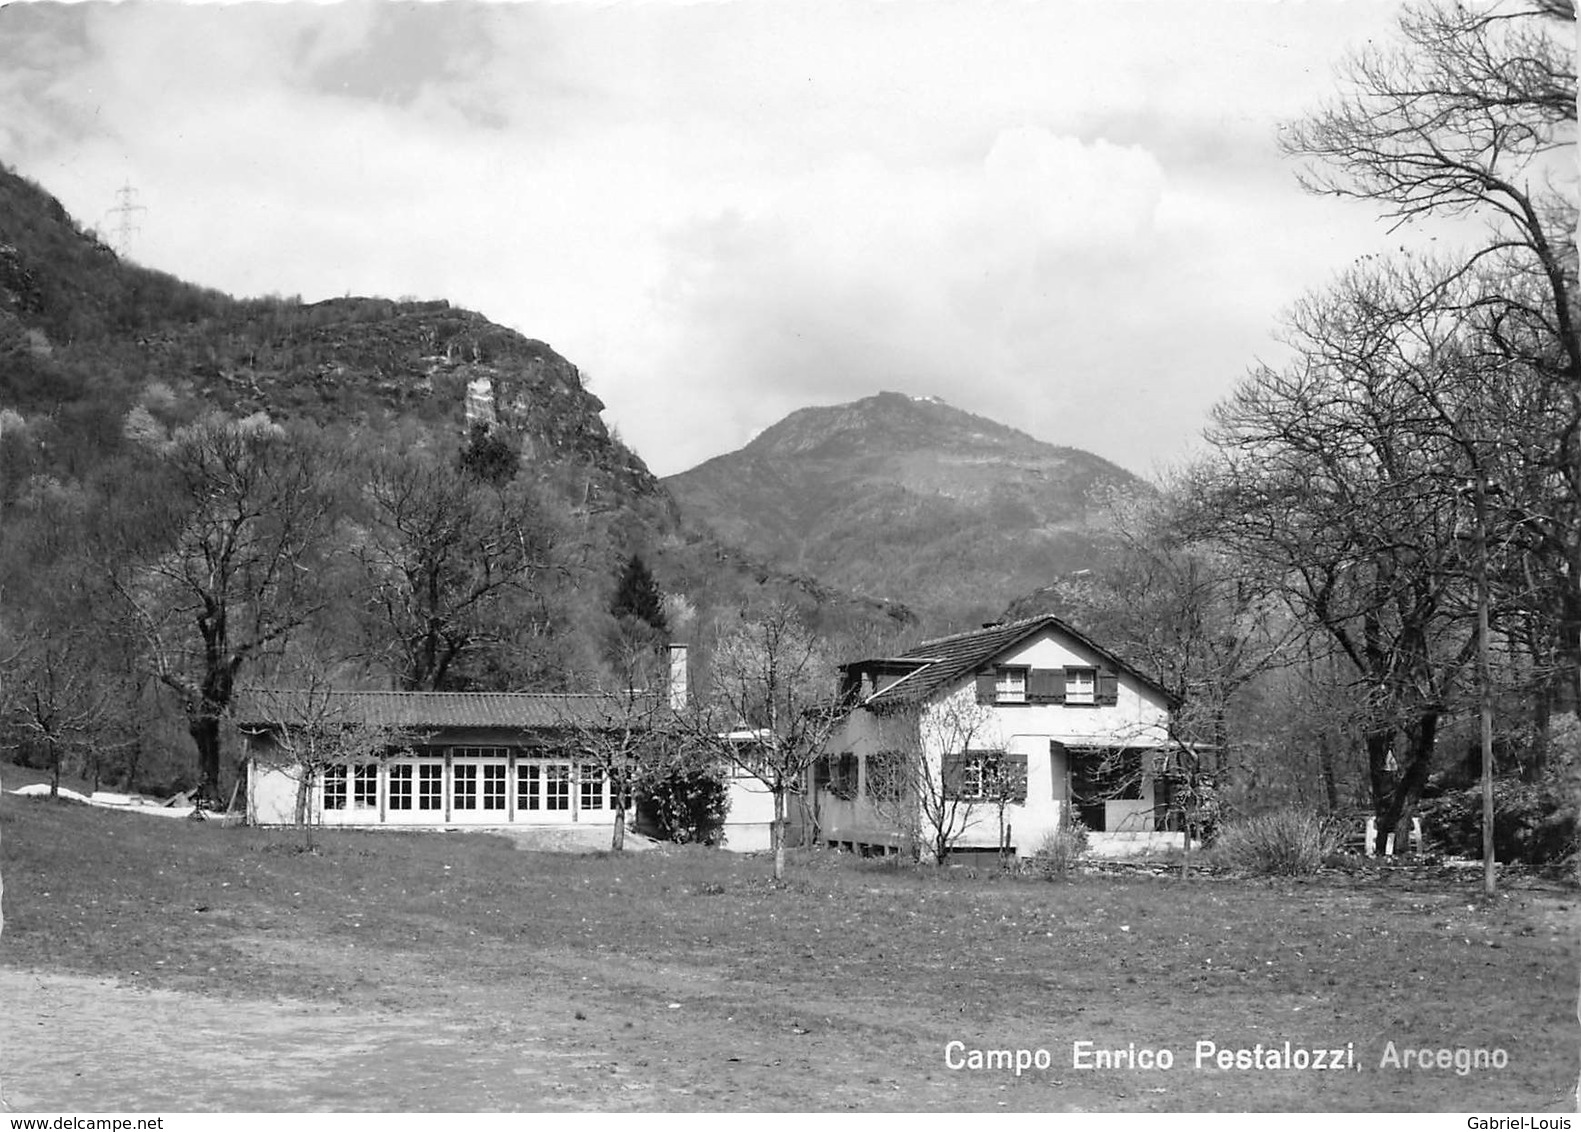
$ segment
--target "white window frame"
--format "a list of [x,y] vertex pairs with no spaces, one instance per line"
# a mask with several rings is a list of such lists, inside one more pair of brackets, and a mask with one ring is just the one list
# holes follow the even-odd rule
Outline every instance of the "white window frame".
[[543,811],[551,813],[572,813],[574,779],[573,766],[568,763],[543,763]]
[[369,762],[360,762],[349,766],[350,792],[350,808],[354,811],[377,811],[379,804],[379,767],[377,763]]
[[503,815],[508,814],[509,762],[509,749],[501,746],[459,746],[450,748],[451,764],[451,814],[476,815],[480,814]]
[[544,806],[542,765],[536,762],[528,762],[518,761],[516,769],[516,814],[540,812]]
[[961,765],[961,778],[958,794],[959,800],[970,801],[979,801],[985,798],[986,756],[977,755],[963,758]]
[[379,804],[378,764],[370,761],[328,766],[322,772],[323,809],[327,812],[343,813],[377,811]]
[[486,812],[497,812],[502,814],[507,811],[508,778],[506,762],[491,762],[481,763],[481,786],[480,809]]
[[329,766],[322,771],[322,809],[326,812],[347,812],[350,808],[350,784],[344,766]]
[[602,766],[596,764],[578,764],[577,768],[578,811],[603,811],[608,809],[608,782]]
[[473,813],[481,810],[480,781],[480,764],[475,762],[457,761],[452,764],[452,793],[451,804],[453,812]]
[[1028,669],[1023,666],[998,666],[995,670],[995,703],[1027,703]]
[[[1065,672],[1065,702],[1069,704],[1096,704],[1098,672],[1096,668],[1086,667],[1066,667]],[[1077,687],[1077,680],[1084,680],[1083,686]]]
[[417,762],[416,785],[416,812],[444,812],[444,766],[441,761]]
[[389,812],[412,813],[416,807],[416,787],[417,777],[415,764],[408,762],[393,763],[389,769],[388,802]]

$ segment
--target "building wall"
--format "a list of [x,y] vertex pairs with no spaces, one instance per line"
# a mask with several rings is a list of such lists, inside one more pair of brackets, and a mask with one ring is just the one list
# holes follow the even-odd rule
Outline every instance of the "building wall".
[[[414,755],[401,755],[368,764],[374,776],[369,793],[355,790],[355,768],[340,768],[318,775],[311,786],[310,821],[325,826],[381,826],[392,827],[613,825],[615,817],[608,786],[591,768],[551,753],[549,747],[505,746],[499,733],[460,734],[465,741],[425,747]],[[267,736],[248,736],[248,814],[259,825],[294,825],[301,771],[284,763]],[[427,794],[422,787],[425,768],[438,790]],[[325,781],[344,774],[344,789]]]
[[[566,809],[545,808],[547,781],[552,768],[569,770],[576,765],[569,758],[552,756],[542,747],[510,746],[507,741],[518,736],[497,730],[457,731],[455,741],[428,748],[415,756],[396,756],[376,764],[376,789],[372,805],[358,805],[349,776],[343,808],[325,808],[326,786],[322,776],[311,786],[310,819],[316,825],[400,828],[482,827],[612,826],[615,818],[606,784],[599,792],[599,808],[587,808],[581,784],[573,772],[568,785]],[[247,813],[254,825],[295,825],[300,772],[285,765],[267,735],[251,735],[246,738],[248,753]],[[730,777],[724,847],[741,853],[770,849],[773,796],[758,780],[738,772]],[[412,808],[400,809],[393,804],[392,778],[401,775],[400,767],[413,767],[412,792],[418,790],[416,767],[437,768],[441,804],[433,809],[420,809],[414,796]],[[466,776],[471,765],[481,794],[483,767],[495,767],[503,775],[506,804],[500,808],[461,808],[455,805],[457,778]],[[535,774],[539,809],[523,806],[521,783]],[[470,757],[457,755],[458,750],[503,750],[500,756]],[[800,825],[793,805],[789,835],[791,845],[799,840]]]
[[[1123,671],[1119,676],[1117,702],[1112,705],[1062,704],[978,704],[975,678],[969,677],[931,697],[920,721],[857,710],[825,748],[827,752],[858,755],[859,779],[855,798],[846,800],[820,789],[815,797],[822,841],[874,846],[899,846],[893,807],[872,802],[867,783],[868,758],[882,750],[905,749],[922,735],[933,781],[939,781],[949,719],[980,719],[982,726],[969,744],[971,749],[1000,750],[1026,757],[1027,789],[1025,802],[1006,804],[1003,815],[1018,856],[1032,856],[1047,835],[1058,828],[1071,788],[1066,754],[1051,747],[1051,740],[1070,747],[1163,747],[1167,742],[1168,707],[1160,695]],[[1049,631],[996,658],[993,664],[1044,669],[1076,667],[1113,668],[1112,664],[1076,643]],[[992,802],[963,803],[965,828],[955,844],[962,849],[990,849],[999,846],[999,807]],[[1144,781],[1138,799],[1105,802],[1105,829],[1150,829],[1155,796],[1151,779]]]
[[[737,770],[728,777],[728,809],[723,832],[724,836],[723,847],[732,851],[745,852],[768,851],[772,846],[773,796],[766,786],[750,775]],[[792,834],[790,840],[793,845],[797,838]]]

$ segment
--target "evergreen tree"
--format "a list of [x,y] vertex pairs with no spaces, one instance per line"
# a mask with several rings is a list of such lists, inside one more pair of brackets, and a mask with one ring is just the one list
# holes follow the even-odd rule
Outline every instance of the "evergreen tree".
[[610,612],[618,620],[634,618],[644,623],[662,636],[668,634],[670,629],[664,610],[664,594],[651,572],[639,555],[634,553],[626,562],[617,585]]
[[460,453],[458,461],[461,470],[470,480],[499,488],[512,481],[518,471],[520,460],[519,454],[504,436],[483,422],[473,424],[467,443]]

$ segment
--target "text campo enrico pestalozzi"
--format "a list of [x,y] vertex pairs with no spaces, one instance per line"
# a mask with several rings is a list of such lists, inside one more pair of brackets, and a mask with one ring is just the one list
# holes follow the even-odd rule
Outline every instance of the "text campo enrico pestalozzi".
[[[1314,1046],[1288,1041],[1225,1047],[1210,1039],[1197,1040],[1189,1059],[1178,1058],[1174,1049],[1127,1043],[1124,1047],[1101,1046],[1090,1040],[1072,1041],[1069,1067],[1075,1070],[1173,1070],[1178,1064],[1200,1070],[1332,1072],[1360,1070],[1353,1042],[1331,1046]],[[1448,1070],[1462,1077],[1473,1070],[1504,1069],[1509,1059],[1504,1049],[1419,1049],[1410,1046],[1402,1048],[1390,1040],[1381,1054],[1379,1070],[1412,1068]],[[1052,1069],[1056,1057],[1046,1048],[979,1048],[956,1039],[945,1045],[944,1056],[947,1069],[1009,1071],[1018,1076],[1027,1071]]]

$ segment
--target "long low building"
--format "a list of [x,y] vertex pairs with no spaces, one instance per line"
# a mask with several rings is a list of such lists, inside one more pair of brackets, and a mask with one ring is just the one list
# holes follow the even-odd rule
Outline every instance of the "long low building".
[[[611,698],[603,695],[506,692],[268,691],[253,689],[240,693],[233,717],[243,738],[246,814],[256,824],[410,828],[614,826],[618,802],[600,763],[587,755],[582,739],[590,730],[613,725]],[[726,848],[752,852],[769,847],[772,798],[754,778],[728,772],[729,808],[724,833]],[[641,704],[624,704],[627,723]]]

